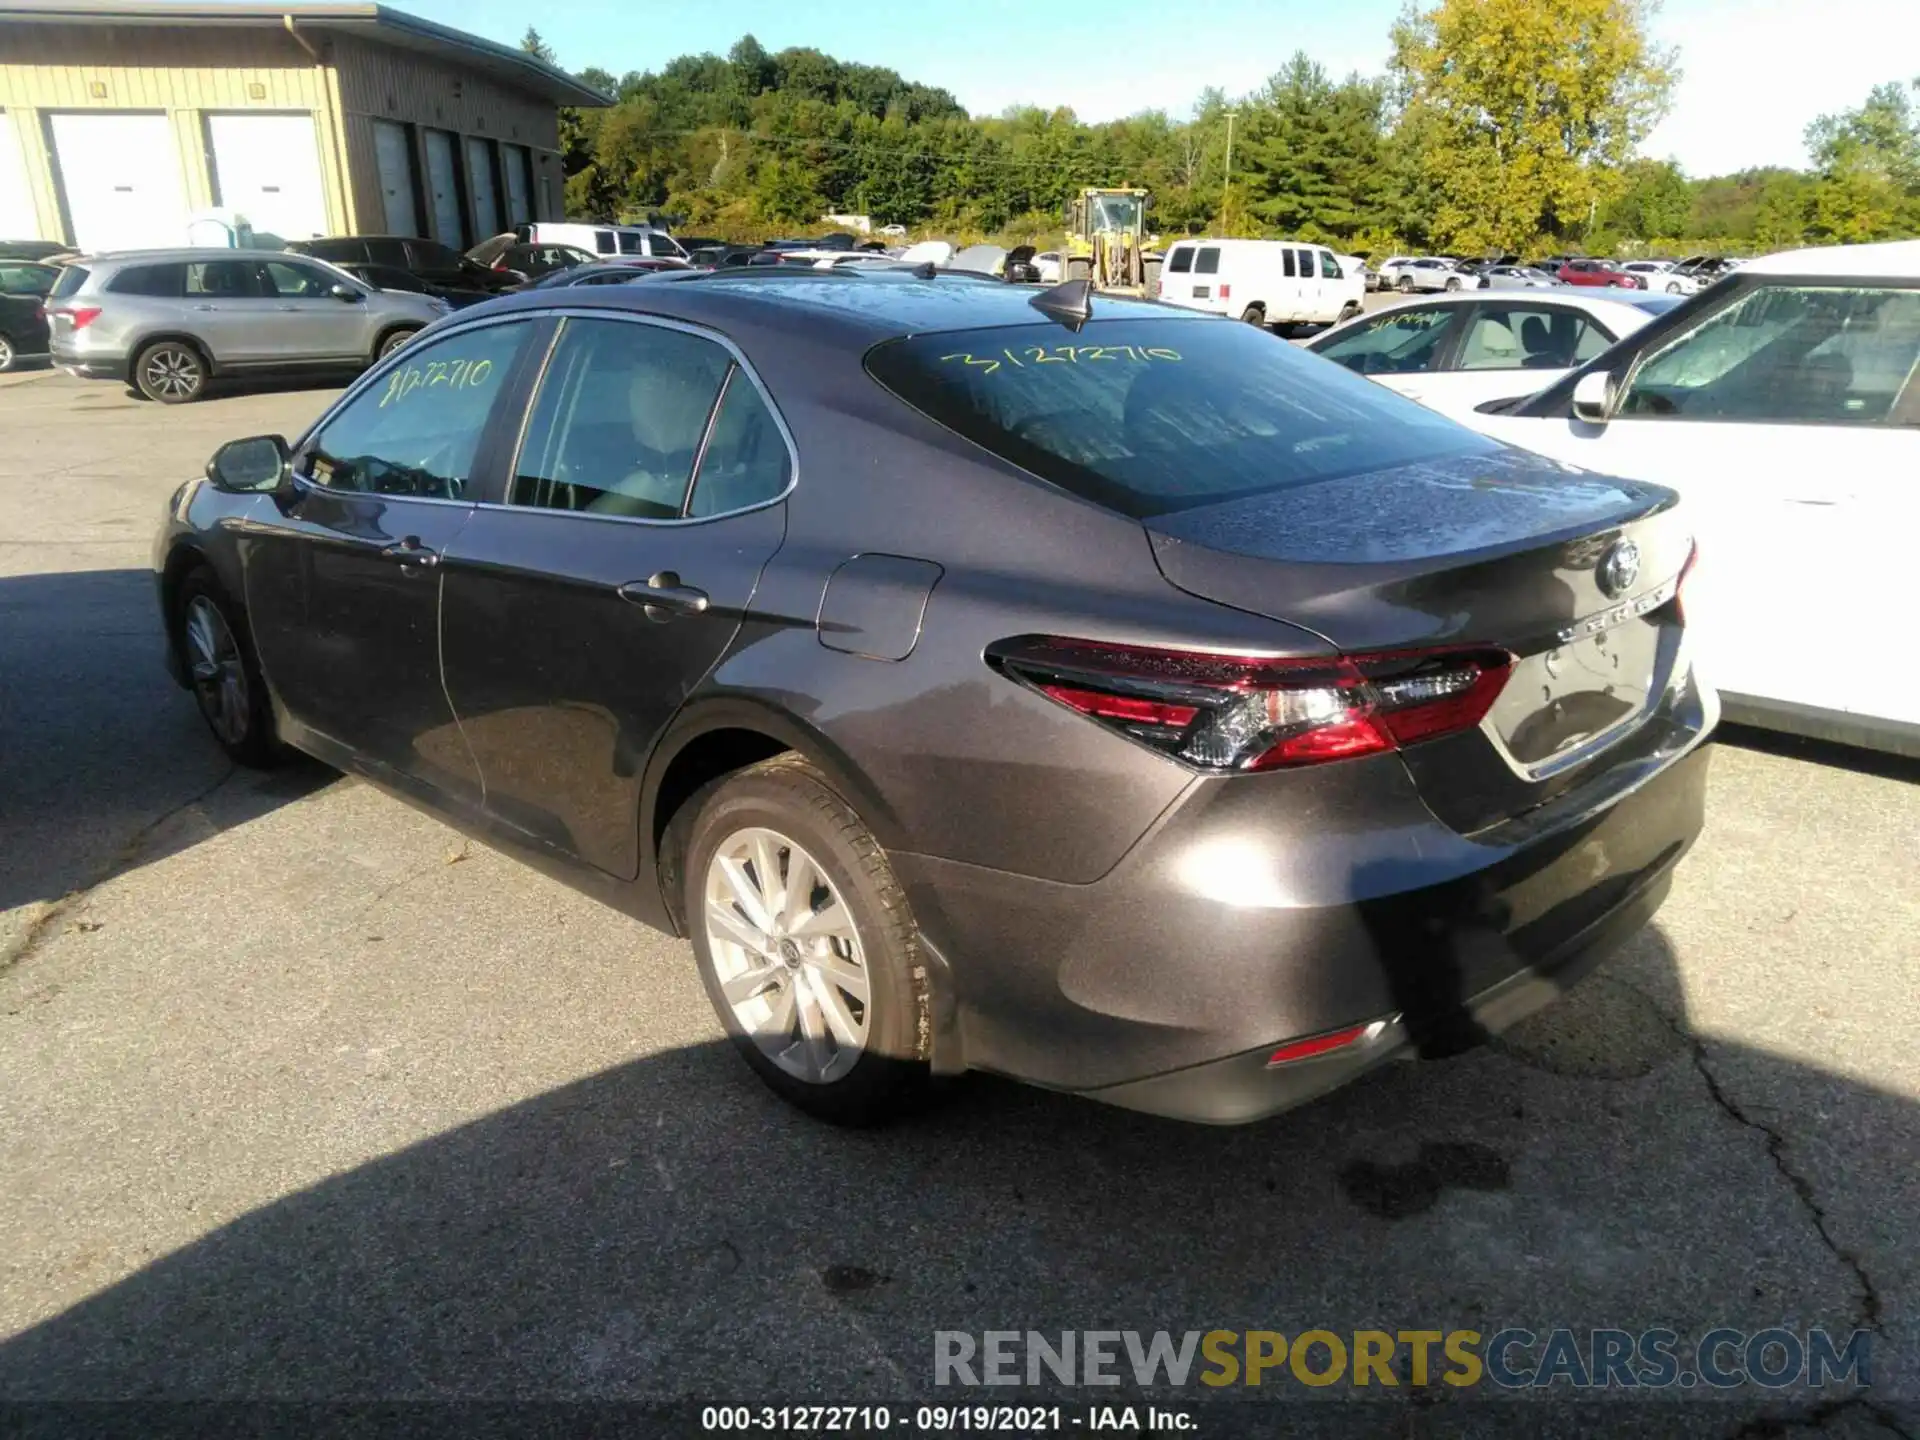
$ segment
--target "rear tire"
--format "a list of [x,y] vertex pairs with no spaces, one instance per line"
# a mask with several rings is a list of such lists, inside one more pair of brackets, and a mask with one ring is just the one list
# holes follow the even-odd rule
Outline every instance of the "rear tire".
[[1445,289],[1450,292],[1456,292],[1462,289],[1462,282],[1459,277],[1449,277],[1445,283]]
[[1266,313],[1263,306],[1259,304],[1254,304],[1246,307],[1240,317],[1243,322],[1263,328],[1267,326]]
[[16,353],[10,338],[0,333],[0,374],[11,370],[16,360]]
[[219,744],[235,762],[255,768],[272,768],[287,757],[277,737],[271,704],[245,620],[209,567],[199,566],[182,579],[173,604],[174,641],[201,714]]
[[209,363],[196,347],[186,341],[162,340],[144,347],[134,361],[133,378],[136,389],[147,398],[161,404],[192,403],[204,393]]
[[935,1092],[930,1067],[932,1008],[929,973],[905,896],[880,847],[852,808],[805,759],[789,752],[721,779],[690,800],[683,878],[683,912],[701,977],[718,1017],[746,1063],[783,1099],[818,1118],[840,1125],[876,1125],[917,1109]]

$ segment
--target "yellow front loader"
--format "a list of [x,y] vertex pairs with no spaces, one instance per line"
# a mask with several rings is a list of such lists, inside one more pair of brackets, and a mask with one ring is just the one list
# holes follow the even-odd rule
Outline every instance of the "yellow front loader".
[[1090,279],[1097,291],[1144,296],[1147,292],[1144,219],[1150,192],[1137,188],[1085,188],[1068,204],[1066,244],[1062,279]]

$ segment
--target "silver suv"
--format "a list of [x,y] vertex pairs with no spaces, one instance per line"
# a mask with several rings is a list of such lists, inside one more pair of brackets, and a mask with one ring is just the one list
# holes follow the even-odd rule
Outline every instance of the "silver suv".
[[71,374],[132,383],[146,397],[169,405],[199,399],[210,377],[237,374],[361,370],[449,311],[446,302],[426,295],[376,289],[323,262],[278,251],[192,248],[104,254],[79,258],[63,269],[45,303],[53,361]]

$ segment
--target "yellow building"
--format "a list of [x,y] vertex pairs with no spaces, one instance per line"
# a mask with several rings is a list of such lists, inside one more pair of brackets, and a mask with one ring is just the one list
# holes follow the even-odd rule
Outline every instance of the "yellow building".
[[237,213],[257,231],[295,240],[328,234],[422,234],[462,248],[524,221],[563,218],[563,178],[558,147],[557,107],[606,105],[607,98],[526,53],[373,4],[82,3],[0,0],[0,239],[46,239],[94,250],[185,244],[193,218],[211,210]]

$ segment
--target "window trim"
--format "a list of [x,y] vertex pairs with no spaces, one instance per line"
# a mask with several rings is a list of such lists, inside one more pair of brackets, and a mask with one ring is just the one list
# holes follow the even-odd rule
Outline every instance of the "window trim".
[[[671,518],[628,516],[515,505],[503,498],[450,503],[472,503],[479,508],[550,515],[595,522],[658,527],[682,527],[714,523],[784,503],[800,483],[800,458],[792,432],[769,391],[736,343],[713,329],[667,317],[616,310],[570,306],[529,312],[540,318],[564,322],[554,326],[543,355],[522,396],[520,425],[511,440],[504,472],[509,484],[517,468],[540,391],[567,320],[610,320],[681,332],[720,345],[733,359],[708,414],[701,441],[681,503],[682,514]],[[787,450],[789,462],[788,483],[779,494],[747,506],[703,516],[685,515],[697,485],[720,407],[737,374],[745,374],[771,416]]]

